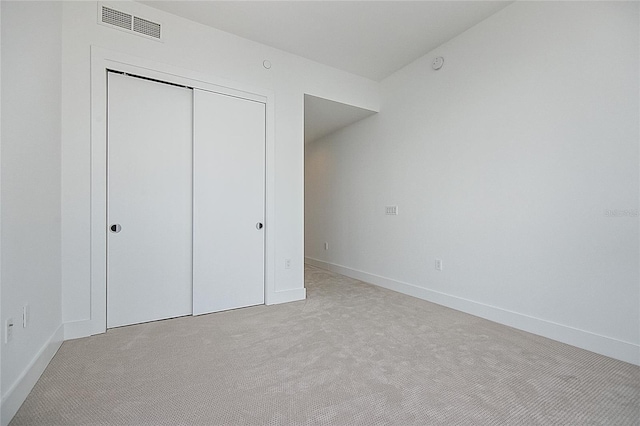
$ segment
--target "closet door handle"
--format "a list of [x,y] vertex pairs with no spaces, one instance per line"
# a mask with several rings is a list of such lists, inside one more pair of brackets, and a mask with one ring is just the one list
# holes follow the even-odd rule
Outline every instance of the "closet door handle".
[[121,225],[119,224],[114,224],[110,226],[110,228],[111,232],[115,233],[119,233],[121,230]]
[[256,229],[258,229],[258,230],[262,229],[264,225],[262,224],[264,223],[258,222],[256,225]]

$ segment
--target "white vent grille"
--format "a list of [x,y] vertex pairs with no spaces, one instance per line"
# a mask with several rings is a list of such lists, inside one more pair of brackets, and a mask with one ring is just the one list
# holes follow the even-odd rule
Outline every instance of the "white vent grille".
[[158,40],[162,40],[161,33],[161,24],[108,7],[104,5],[99,5],[98,14],[98,23],[105,24],[128,32]]
[[122,28],[131,30],[132,26],[132,15],[122,12],[103,6],[101,18],[102,22]]
[[133,31],[155,38],[160,39],[161,37],[161,25],[157,23],[143,19],[138,17],[134,17]]
[[388,215],[398,215],[398,207],[397,205],[395,206],[385,206],[385,214]]

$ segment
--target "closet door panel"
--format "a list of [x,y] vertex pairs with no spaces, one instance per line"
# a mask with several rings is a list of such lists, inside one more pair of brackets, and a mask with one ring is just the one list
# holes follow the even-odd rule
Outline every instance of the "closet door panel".
[[265,185],[265,104],[202,90],[194,90],[194,154],[193,259],[193,314],[200,314],[250,306],[264,303]]
[[108,79],[108,151],[107,266],[107,324],[108,328],[192,314],[192,90],[133,77],[110,73]]

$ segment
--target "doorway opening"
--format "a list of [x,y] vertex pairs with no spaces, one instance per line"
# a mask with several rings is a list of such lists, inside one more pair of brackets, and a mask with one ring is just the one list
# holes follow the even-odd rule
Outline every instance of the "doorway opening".
[[332,144],[341,143],[340,132],[347,127],[376,113],[370,110],[311,95],[304,94],[304,228],[304,250],[305,264],[320,267],[325,269],[339,262],[338,254],[341,248],[338,236],[340,232],[339,218],[334,217],[330,208],[335,202],[335,197],[341,188],[339,178],[331,174],[332,163],[337,160],[332,154]]

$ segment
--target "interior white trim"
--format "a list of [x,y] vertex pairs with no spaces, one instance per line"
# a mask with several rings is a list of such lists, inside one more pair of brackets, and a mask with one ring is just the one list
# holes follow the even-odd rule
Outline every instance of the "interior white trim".
[[272,91],[254,87],[204,74],[198,72],[121,53],[91,45],[91,279],[91,302],[89,326],[83,321],[70,324],[68,330],[65,325],[65,337],[76,338],[106,332],[106,149],[107,69],[115,70],[159,80],[266,103],[266,166],[265,211],[265,304],[277,303],[275,295],[275,233],[273,228],[275,208],[274,204],[275,172],[274,168],[275,150],[275,114],[274,95]]
[[431,290],[414,285],[347,267],[312,258],[305,257],[305,263],[385,288],[444,306],[505,325],[571,345],[640,366],[640,346],[630,343],[534,317],[451,295]]
[[15,382],[11,386],[2,398],[1,413],[1,425],[6,426],[17,412],[56,353],[60,347],[63,341],[63,327],[61,324],[49,338]]
[[69,322],[63,324],[64,328],[64,341],[68,340],[75,339],[88,336],[92,334],[93,327],[91,320],[82,320]]
[[273,293],[270,298],[268,305],[276,304],[285,303],[302,300],[306,298],[306,288],[301,288],[299,289],[294,289],[278,291]]

